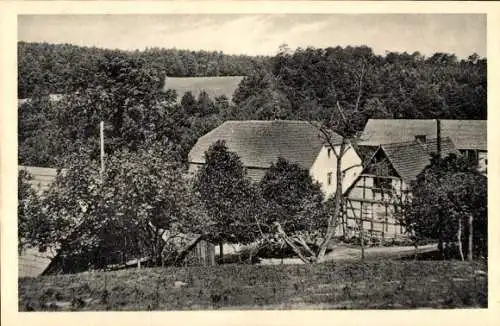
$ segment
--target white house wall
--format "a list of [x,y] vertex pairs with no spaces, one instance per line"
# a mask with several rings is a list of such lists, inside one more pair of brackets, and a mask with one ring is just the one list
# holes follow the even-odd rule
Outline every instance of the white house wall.
[[[336,158],[332,150],[330,155],[328,155],[328,147],[324,146],[321,150],[311,168],[310,169],[310,174],[312,178],[320,183],[323,191],[327,197],[334,195],[336,190]],[[346,191],[349,186],[354,182],[362,170],[361,159],[353,148],[349,148],[342,158],[342,170],[345,170],[350,167],[356,166],[346,172],[343,182],[343,191]],[[328,173],[331,173],[331,181],[328,185]],[[340,145],[339,146],[335,148],[338,153]]]
[[485,151],[479,151],[478,154],[478,168],[479,172],[486,174],[487,172],[487,152]]

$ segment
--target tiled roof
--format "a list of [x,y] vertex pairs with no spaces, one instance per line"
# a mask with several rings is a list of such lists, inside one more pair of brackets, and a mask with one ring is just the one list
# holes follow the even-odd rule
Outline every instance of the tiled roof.
[[[437,121],[433,119],[424,120],[414,119],[370,119],[365,127],[360,145],[371,146],[375,146],[397,142],[413,141],[416,135],[426,135],[427,138],[437,138]],[[450,137],[457,149],[462,150],[468,149],[487,150],[487,120],[441,120],[441,137]]]
[[[204,153],[216,140],[225,140],[229,150],[238,153],[245,167],[267,168],[280,157],[299,164],[304,168],[310,169],[324,143],[320,138],[318,129],[307,121],[291,121],[283,120],[265,121],[251,120],[249,121],[228,121],[201,137],[189,153],[189,161],[193,163],[204,163]],[[342,137],[336,134],[335,142],[340,143]]]
[[[381,148],[385,153],[397,172],[404,181],[408,183],[416,178],[430,163],[431,153],[437,153],[437,139],[432,139],[423,144],[416,141],[396,143],[382,145]],[[452,153],[459,154],[450,138],[447,137],[442,139],[441,144],[441,154],[443,158]]]
[[30,180],[30,183],[35,190],[40,193],[47,189],[56,177],[57,175],[57,169],[53,168],[48,168],[28,166],[19,166],[18,169],[19,171],[23,170],[27,172],[32,176],[32,180]]
[[215,98],[225,95],[231,102],[233,94],[244,77],[242,76],[226,76],[224,77],[166,77],[165,80],[164,89],[171,89],[176,91],[179,101],[185,93],[190,91],[196,98],[203,89],[213,101]]

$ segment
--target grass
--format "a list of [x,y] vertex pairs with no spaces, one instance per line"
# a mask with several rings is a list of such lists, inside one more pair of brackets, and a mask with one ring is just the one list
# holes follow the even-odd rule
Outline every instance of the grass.
[[[284,265],[270,266],[230,264],[211,267],[170,268],[153,268],[135,269],[107,272],[25,278],[19,280],[19,311],[60,310],[160,310],[215,309],[350,309],[446,308],[487,307],[487,278],[478,270],[487,271],[486,262],[381,260],[380,261],[329,263],[314,265]],[[180,287],[174,286],[177,280],[187,284]]]

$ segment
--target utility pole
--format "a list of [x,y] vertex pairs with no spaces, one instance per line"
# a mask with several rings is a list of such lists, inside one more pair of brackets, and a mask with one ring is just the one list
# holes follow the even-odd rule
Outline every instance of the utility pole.
[[[438,246],[439,250],[443,256],[444,259],[443,237],[443,219],[442,212],[438,210],[438,217],[439,237]],[[436,129],[437,137],[437,154],[438,166],[440,166],[441,158],[441,123],[440,119],[436,119],[437,125],[436,124],[437,130]],[[438,201],[439,203],[439,198]]]
[[441,123],[440,119],[437,119],[437,153],[440,160],[441,157]]
[[101,181],[103,181],[104,175],[104,133],[104,123],[102,120],[100,123],[100,148],[101,166],[101,172],[100,170],[101,177]]

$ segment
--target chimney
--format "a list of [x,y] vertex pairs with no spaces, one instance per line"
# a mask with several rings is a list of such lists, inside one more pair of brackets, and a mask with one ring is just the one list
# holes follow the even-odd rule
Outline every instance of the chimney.
[[437,119],[437,153],[439,158],[441,158],[441,123],[440,119]]

